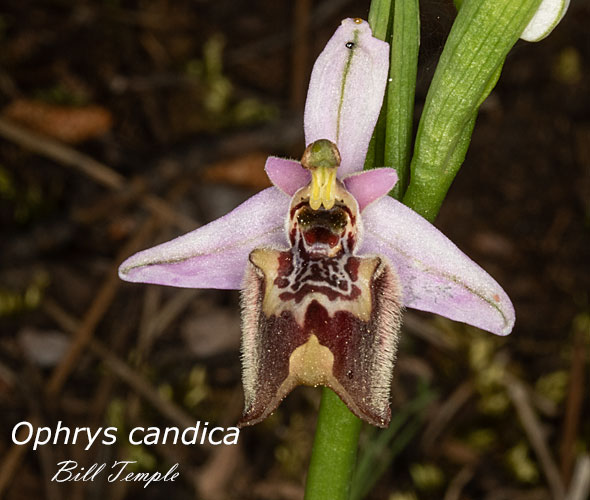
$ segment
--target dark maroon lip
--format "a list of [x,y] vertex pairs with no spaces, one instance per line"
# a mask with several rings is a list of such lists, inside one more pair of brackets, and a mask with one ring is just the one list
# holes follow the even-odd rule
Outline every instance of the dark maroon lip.
[[314,227],[307,231],[303,231],[303,236],[307,244],[311,246],[321,244],[327,245],[331,248],[337,246],[340,241],[341,235],[335,233],[328,228],[320,226],[318,227]]
[[[335,208],[340,208],[346,211],[352,223],[354,224],[355,218],[349,206],[343,203],[336,202],[334,206],[331,210]],[[305,206],[309,206],[309,200],[305,200],[300,202],[290,209],[290,218],[292,219],[295,213],[300,209]],[[328,211],[323,206],[318,209],[318,211]]]

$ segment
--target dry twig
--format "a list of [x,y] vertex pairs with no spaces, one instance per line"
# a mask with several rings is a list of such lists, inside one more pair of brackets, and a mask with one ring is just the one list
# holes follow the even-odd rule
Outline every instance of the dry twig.
[[442,333],[440,329],[433,325],[432,322],[426,321],[422,319],[410,311],[406,311],[404,318],[404,322],[403,326],[404,330],[417,337],[442,350],[443,351],[448,352],[453,350],[453,346]]
[[157,337],[186,309],[199,293],[199,290],[193,289],[183,289],[174,294],[172,298],[165,304],[161,308],[151,319],[150,323],[146,327],[140,339],[139,349],[143,355],[151,346]]
[[[16,473],[25,455],[29,448],[29,446],[13,444],[3,457],[2,457],[0,469],[0,498],[2,498]],[[27,436],[27,430],[23,427],[21,427],[17,435],[17,441],[23,441]]]
[[139,374],[133,370],[124,362],[112,353],[100,342],[96,340],[92,340],[90,344],[90,348],[92,352],[100,357],[107,367],[111,370],[122,380],[129,385],[165,417],[181,428],[191,427],[195,425],[195,419],[174,403],[161,397],[157,390],[150,384]]
[[[124,190],[128,188],[128,182],[124,177],[106,165],[74,149],[59,142],[28,130],[15,124],[4,118],[0,118],[0,135],[7,139],[12,141],[24,148],[46,157],[61,164],[74,168],[100,184],[114,190]],[[154,195],[146,194],[141,198],[142,204],[154,214],[176,225],[183,231],[188,231],[195,228],[198,224],[191,218],[176,211],[168,202]]]
[[59,392],[67,379],[80,355],[92,337],[98,324],[110,306],[120,283],[117,273],[119,263],[126,257],[140,248],[152,232],[157,220],[151,219],[146,222],[129,242],[123,248],[117,256],[95,298],[79,326],[66,354],[61,360],[52,373],[46,388],[47,397],[55,397]]
[[516,409],[520,421],[524,429],[533,449],[539,460],[550,487],[553,499],[558,500],[564,499],[565,494],[565,489],[560,476],[559,471],[546,443],[543,430],[530,402],[527,392],[522,383],[516,378],[507,376],[505,382],[506,387],[510,398]]
[[587,500],[590,496],[590,455],[584,454],[578,458],[566,500]]
[[115,190],[123,189],[126,183],[125,178],[107,166],[80,152],[57,141],[44,136],[17,125],[4,118],[0,118],[0,135],[24,148],[63,164],[75,168],[100,184]]
[[430,449],[435,443],[445,428],[460,409],[464,406],[474,393],[474,385],[469,379],[458,387],[438,410],[434,419],[430,422],[423,435],[422,442],[423,448]]
[[461,494],[464,488],[473,476],[475,471],[473,465],[466,465],[461,469],[453,479],[449,485],[445,493],[444,500],[458,500],[461,498]]
[[[115,355],[110,352],[100,341],[93,339],[89,339],[89,345],[90,351],[99,357],[105,364],[112,371],[123,381],[130,386],[165,417],[180,427],[190,427],[194,425],[194,419],[187,413],[173,402],[163,399],[158,392],[139,374],[132,369],[123,361]],[[51,301],[44,302],[44,310],[59,324],[61,328],[71,333],[78,331],[78,322],[66,312],[58,305]]]
[[227,493],[227,487],[241,462],[242,455],[241,450],[241,446],[239,445],[217,447],[213,452],[210,459],[198,472],[195,477],[196,488],[203,500],[214,500],[224,498],[224,492]]
[[575,455],[574,446],[579,427],[581,415],[582,403],[584,392],[584,367],[586,351],[584,348],[583,332],[579,330],[574,331],[573,348],[569,382],[569,388],[568,392],[560,451],[561,459],[561,472],[563,480],[567,485],[570,478]]

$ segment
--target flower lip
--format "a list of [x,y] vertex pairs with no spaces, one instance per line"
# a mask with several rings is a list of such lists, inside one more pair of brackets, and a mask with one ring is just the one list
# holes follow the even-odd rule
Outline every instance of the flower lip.
[[307,203],[297,211],[295,216],[303,238],[304,238],[306,247],[311,250],[312,257],[316,254],[320,255],[342,249],[341,239],[350,220],[349,211],[346,206],[336,205],[330,209],[325,209],[313,210]]
[[337,255],[346,248],[350,253],[357,245],[359,236],[362,232],[357,202],[340,181],[335,181],[333,193],[334,199],[333,205],[329,208],[323,207],[316,209],[312,205],[313,185],[311,183],[297,191],[292,199],[287,226],[288,238],[292,246],[297,245],[298,233],[301,237],[301,243],[310,255],[320,252],[333,256]]

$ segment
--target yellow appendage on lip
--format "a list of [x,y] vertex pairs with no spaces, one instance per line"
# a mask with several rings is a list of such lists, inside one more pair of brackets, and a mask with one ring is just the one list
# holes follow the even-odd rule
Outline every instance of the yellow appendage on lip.
[[323,205],[325,209],[329,209],[333,207],[335,202],[334,191],[335,193],[336,173],[336,169],[334,168],[319,167],[312,171],[312,182],[310,200],[310,206],[313,210],[317,210]]
[[335,201],[336,173],[337,169],[341,162],[340,154],[335,144],[326,139],[321,139],[312,143],[306,148],[301,161],[302,166],[310,171],[312,176],[309,202],[310,206],[313,210],[318,210],[323,205],[325,209],[333,208]]

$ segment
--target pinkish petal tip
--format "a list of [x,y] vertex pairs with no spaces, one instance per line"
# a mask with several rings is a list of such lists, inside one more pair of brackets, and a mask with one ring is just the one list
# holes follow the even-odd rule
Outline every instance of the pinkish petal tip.
[[363,253],[373,253],[387,256],[397,272],[404,289],[404,306],[431,312],[472,325],[499,335],[510,334],[515,321],[515,313],[510,299],[497,282],[485,271],[462,252],[434,226],[409,208],[390,197],[385,197],[368,207],[363,214],[365,232]]
[[310,182],[311,177],[309,171],[303,168],[298,161],[291,160],[275,157],[269,157],[266,162],[265,169],[266,173],[273,184],[287,195],[292,196],[296,191]]
[[122,263],[119,269],[119,276],[126,281],[158,284],[178,287],[199,288],[240,289],[248,260],[249,253],[255,248],[263,246],[275,246],[284,247],[287,243],[284,231],[284,219],[289,207],[290,198],[276,188],[269,188],[254,196],[228,214],[196,230],[165,243],[135,254]]
[[359,205],[359,210],[364,210],[368,205],[386,195],[393,189],[398,180],[397,172],[392,168],[380,168],[359,172],[351,175],[343,179],[344,184],[348,190],[356,199]]

